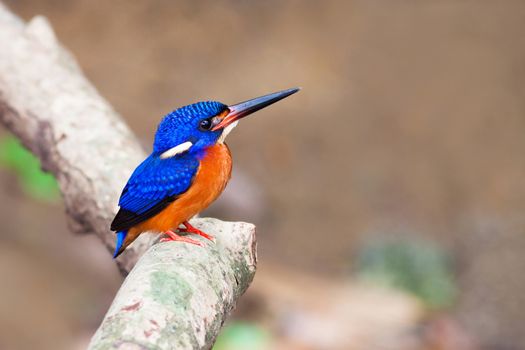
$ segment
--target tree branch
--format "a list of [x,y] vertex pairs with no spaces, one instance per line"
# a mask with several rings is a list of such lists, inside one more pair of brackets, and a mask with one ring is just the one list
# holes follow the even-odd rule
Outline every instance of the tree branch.
[[[119,116],[86,79],[72,56],[58,42],[46,18],[36,17],[26,25],[0,3],[0,121],[24,143],[41,161],[43,169],[54,174],[60,186],[72,232],[94,232],[111,251],[115,237],[108,232],[108,226],[114,214],[119,193],[130,173],[145,155],[143,151],[129,129]],[[134,246],[128,254],[120,260],[121,268],[127,271],[135,264],[138,255],[149,246],[143,242]]]
[[203,219],[198,221],[201,229],[216,234],[216,243],[207,244],[204,248],[195,245],[173,242],[156,245],[141,258],[122,286],[99,329],[92,339],[89,349],[136,349],[140,348],[153,349],[207,349],[211,348],[226,317],[233,308],[238,297],[244,293],[253,278],[256,263],[254,226],[246,223],[226,223],[213,219]]
[[[114,247],[114,235],[109,232],[109,224],[116,211],[116,205],[120,191],[134,168],[144,158],[144,153],[129,129],[119,116],[86,79],[72,56],[60,45],[46,19],[38,16],[26,24],[0,3],[0,121],[12,132],[40,159],[43,169],[54,174],[60,186],[72,231],[95,233],[111,252]],[[255,230],[253,225],[200,219],[194,225],[204,225],[207,231],[218,236],[217,243],[202,248],[176,243],[157,244],[147,252],[127,278],[91,344],[92,348],[120,348],[120,344],[134,343],[157,348],[210,348],[227,314],[252,280],[255,270]],[[123,272],[130,271],[139,257],[151,246],[154,235],[143,235],[117,260]]]

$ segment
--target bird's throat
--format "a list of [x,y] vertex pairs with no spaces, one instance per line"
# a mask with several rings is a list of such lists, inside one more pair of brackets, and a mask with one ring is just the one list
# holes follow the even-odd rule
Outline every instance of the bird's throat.
[[231,131],[237,126],[238,122],[239,121],[236,121],[231,124],[227,126],[223,129],[222,133],[217,142],[220,144],[223,144],[226,138]]

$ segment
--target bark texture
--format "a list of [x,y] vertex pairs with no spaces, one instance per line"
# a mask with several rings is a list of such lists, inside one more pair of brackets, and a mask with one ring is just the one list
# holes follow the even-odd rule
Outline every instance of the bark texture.
[[255,246],[255,227],[251,224],[222,222],[215,219],[199,219],[196,224],[206,232],[213,232],[216,236],[216,243],[210,242],[204,247],[177,242],[169,242],[155,245],[142,256],[123,284],[100,327],[91,342],[89,349],[95,350],[110,349],[205,349],[211,348],[228,314],[233,308],[237,299],[244,293],[251,281],[255,272],[256,259]]
[[[109,224],[116,211],[119,194],[130,174],[146,155],[126,124],[86,79],[71,54],[60,45],[46,19],[38,16],[26,24],[0,3],[0,121],[12,132],[40,159],[43,169],[54,174],[60,186],[72,231],[80,233],[95,233],[109,250],[113,252],[115,236],[109,231]],[[192,349],[211,348],[221,326],[238,298],[246,289],[253,278],[256,261],[254,225],[244,223],[228,223],[213,219],[197,219],[192,223],[217,236],[217,242],[207,244],[205,248],[172,242],[152,245],[156,235],[142,235],[117,261],[122,272],[130,272],[90,346],[94,349],[116,348],[121,349]],[[142,259],[133,267],[142,253]]]

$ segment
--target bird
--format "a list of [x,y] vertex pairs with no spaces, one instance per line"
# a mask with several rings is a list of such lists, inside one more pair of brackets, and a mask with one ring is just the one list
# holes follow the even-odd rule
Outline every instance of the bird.
[[192,233],[213,241],[213,236],[196,228],[189,223],[190,219],[211,204],[224,190],[231,176],[232,166],[232,157],[225,140],[228,135],[237,125],[239,120],[257,111],[298,92],[301,88],[291,88],[232,105],[228,105],[215,101],[198,102],[177,109],[163,117],[155,134],[152,153],[135,169],[123,189],[118,203],[119,209],[110,226],[111,231],[116,231],[116,242],[113,258],[117,258],[138,236],[145,232],[165,233],[161,241],[178,241],[203,246],[200,241],[178,233]]

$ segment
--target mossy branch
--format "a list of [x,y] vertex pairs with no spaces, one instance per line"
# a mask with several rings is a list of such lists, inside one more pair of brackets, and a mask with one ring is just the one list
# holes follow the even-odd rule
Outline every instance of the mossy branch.
[[199,219],[192,222],[204,231],[215,235],[216,242],[208,242],[205,247],[178,242],[167,242],[154,245],[138,262],[126,279],[96,334],[92,339],[89,349],[95,350],[110,349],[207,349],[211,348],[226,317],[234,306],[237,299],[247,288],[255,274],[256,256],[255,228],[252,224],[223,222],[215,219]]

